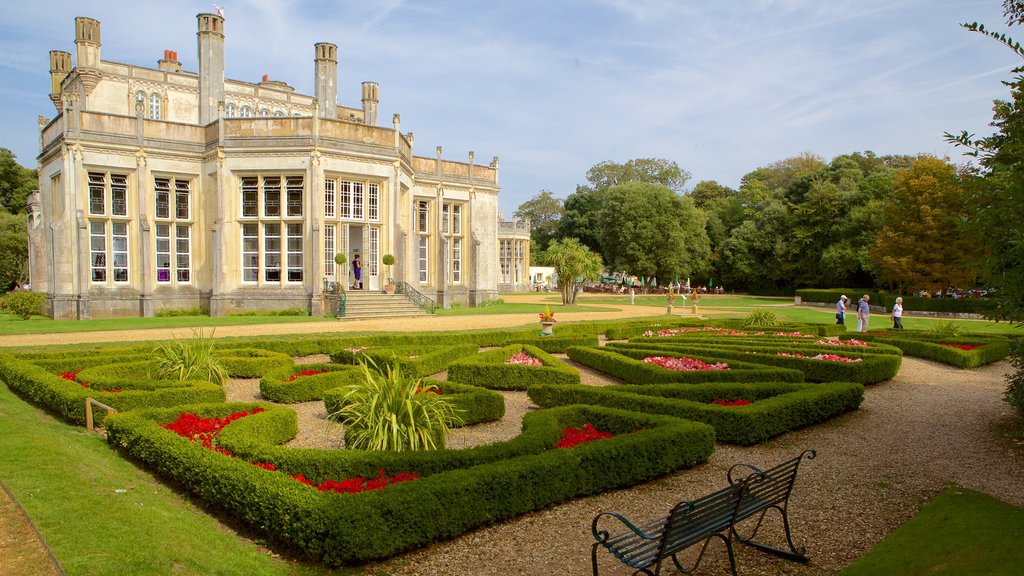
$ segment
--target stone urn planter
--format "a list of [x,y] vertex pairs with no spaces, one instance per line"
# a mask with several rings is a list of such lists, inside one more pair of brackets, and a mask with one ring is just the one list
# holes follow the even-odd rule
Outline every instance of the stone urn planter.
[[546,336],[553,336],[553,330],[554,322],[541,322],[541,335]]

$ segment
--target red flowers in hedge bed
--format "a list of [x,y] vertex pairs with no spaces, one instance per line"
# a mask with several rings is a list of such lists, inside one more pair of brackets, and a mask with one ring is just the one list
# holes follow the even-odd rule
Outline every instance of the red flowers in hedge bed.
[[392,485],[411,481],[421,477],[416,473],[402,472],[389,478],[382,469],[380,470],[377,477],[368,479],[363,477],[356,477],[337,481],[328,479],[317,485],[300,474],[290,476],[304,485],[314,487],[323,492],[328,492],[357,494],[362,492],[382,489]]
[[851,358],[829,354],[818,354],[814,356],[810,356],[800,353],[796,353],[778,352],[776,355],[781,357],[804,358],[815,360],[819,360],[837,362],[852,363],[861,362],[862,358]]
[[283,381],[286,382],[291,382],[295,381],[298,377],[311,376],[327,373],[327,371],[308,370],[304,370],[294,375]]
[[946,343],[940,342],[939,345],[951,347],[959,349],[966,351],[970,351],[981,347],[982,345],[961,344],[951,343]]
[[510,357],[505,363],[508,364],[532,366],[543,366],[543,363],[538,359],[524,352],[520,352]]
[[578,428],[565,428],[556,448],[571,448],[576,446],[582,444],[615,436],[610,433],[597,430],[591,423],[587,423]]
[[642,360],[645,363],[657,365],[666,370],[679,371],[699,371],[722,370],[729,370],[728,363],[719,362],[711,364],[696,359],[685,357],[666,357],[656,356],[654,357],[647,357]]
[[[81,371],[81,370],[72,372],[62,371],[60,375],[62,379],[68,380],[73,382],[77,381],[77,376]],[[120,389],[114,389],[102,390],[96,389],[100,392],[117,393],[121,393],[124,391]],[[87,382],[82,382],[81,385],[84,388],[90,388],[90,384]]]
[[232,452],[214,445],[214,437],[226,426],[230,423],[245,416],[257,414],[266,410],[258,407],[250,411],[241,411],[222,418],[215,417],[209,418],[202,418],[192,413],[181,413],[176,420],[168,424],[162,425],[162,427],[188,439],[193,442],[199,441],[203,447],[228,456],[233,456]]
[[711,403],[713,404],[725,407],[743,406],[751,404],[750,400],[743,399],[739,399],[730,401],[725,400],[721,398],[717,398]]

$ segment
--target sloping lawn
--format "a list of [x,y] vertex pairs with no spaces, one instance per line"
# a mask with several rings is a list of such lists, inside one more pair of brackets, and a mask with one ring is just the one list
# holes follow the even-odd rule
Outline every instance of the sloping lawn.
[[937,496],[915,517],[897,529],[868,553],[841,572],[842,576],[943,574],[950,575],[975,574],[1000,575],[1024,575],[1024,509],[1018,508],[987,495],[953,485]]

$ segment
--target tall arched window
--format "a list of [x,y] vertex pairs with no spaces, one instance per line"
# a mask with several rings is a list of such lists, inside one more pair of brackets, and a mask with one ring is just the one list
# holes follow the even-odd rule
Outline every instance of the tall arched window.
[[162,99],[160,94],[154,92],[150,97],[149,104],[149,118],[152,119],[159,120],[161,117],[161,105]]
[[261,108],[259,112],[260,117],[268,117],[270,116],[270,112],[268,108]]
[[237,107],[234,102],[230,102],[226,105],[225,112],[225,116],[229,118],[235,117],[237,114]]
[[243,105],[241,109],[240,117],[245,118],[253,117],[252,116],[252,111],[251,107],[247,105]]
[[285,116],[285,114],[283,110],[277,109],[276,111],[275,109],[274,116],[277,117],[281,117]]

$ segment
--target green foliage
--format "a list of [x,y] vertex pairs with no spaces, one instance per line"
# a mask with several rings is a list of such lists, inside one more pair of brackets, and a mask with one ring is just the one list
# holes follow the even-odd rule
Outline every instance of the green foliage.
[[[390,452],[290,450],[272,445],[285,437],[283,426],[267,421],[279,419],[280,407],[238,420],[221,432],[221,445],[237,455],[231,459],[184,440],[158,425],[176,418],[178,409],[114,415],[108,423],[108,440],[130,456],[247,525],[258,528],[269,540],[288,544],[329,565],[351,564],[381,558],[561,502],[643,482],[707,461],[714,447],[714,431],[705,424],[599,407],[576,406],[529,412],[524,418],[522,435],[514,440],[466,450],[435,452]],[[375,476],[382,468],[388,475],[404,471],[422,474],[418,480],[360,494],[326,494],[292,480],[290,474],[302,474],[314,483],[358,475]],[[569,449],[553,449],[564,428],[590,423],[617,436]],[[220,405],[198,413],[202,416],[224,415],[253,405]],[[273,462],[280,470],[274,473],[251,465],[246,461]]]
[[1009,361],[1015,372],[1008,373],[1006,377],[1008,385],[1004,395],[1004,399],[1015,411],[1019,417],[1024,418],[1024,342],[1019,340],[1014,343],[1010,350],[1009,357]]
[[963,334],[964,330],[962,324],[952,321],[942,320],[932,325],[927,331],[927,335],[934,338],[954,338]]
[[[461,421],[452,423],[452,427],[459,427],[495,421],[501,419],[505,412],[504,397],[499,393],[479,387],[431,379],[424,379],[424,383],[429,386],[435,386],[449,401],[454,411],[460,415]],[[324,405],[327,413],[338,412],[345,403],[345,388],[335,388],[323,392]]]
[[601,255],[592,252],[575,238],[567,238],[552,242],[543,254],[542,261],[546,264],[554,267],[558,276],[558,283],[562,296],[562,305],[575,304],[578,284],[582,281],[597,279],[601,272],[602,266]]
[[23,320],[28,320],[34,315],[38,315],[42,313],[42,307],[46,300],[46,295],[42,293],[21,290],[17,290],[7,294],[4,299],[2,308],[11,312]]
[[[37,172],[19,165],[14,154],[8,148],[0,148],[0,208],[11,214],[24,214],[28,196],[38,185]],[[24,219],[21,219],[23,230],[25,226]]]
[[884,208],[884,226],[877,236],[870,255],[877,264],[878,277],[907,291],[928,290],[941,290],[951,286],[970,287],[974,283],[975,275],[966,262],[978,253],[977,247],[969,238],[962,224],[968,215],[964,201],[966,194],[956,174],[956,167],[946,161],[930,156],[920,156],[910,168],[897,172],[892,196]]
[[513,216],[518,220],[528,220],[530,224],[531,238],[531,255],[535,253],[539,254],[544,251],[555,237],[559,222],[564,212],[562,200],[555,198],[550,190],[541,190],[537,195],[519,206]]
[[745,325],[759,327],[771,327],[783,325],[781,318],[774,312],[770,310],[761,308],[753,310],[744,320]]
[[0,292],[5,292],[13,288],[21,287],[28,279],[28,245],[27,222],[25,216],[21,214],[12,214],[0,209]]
[[710,252],[704,217],[688,197],[678,195],[666,187],[654,184],[629,183],[611,187],[605,191],[601,210],[598,215],[602,251],[609,267],[614,270],[624,270],[637,276],[656,277],[662,283],[671,282],[705,271]]
[[423,383],[421,379],[407,376],[400,370],[387,365],[381,374],[371,360],[360,365],[363,377],[360,382],[344,386],[343,404],[339,410],[330,414],[328,418],[344,425],[347,448],[377,451],[401,451],[434,450],[443,448],[449,427],[461,421],[461,417],[435,386]]
[[800,382],[804,379],[803,373],[793,369],[773,367],[738,361],[728,361],[730,370],[694,371],[672,371],[664,369],[659,366],[642,362],[643,357],[655,355],[673,357],[680,357],[684,356],[710,363],[723,361],[711,354],[683,354],[667,351],[660,351],[653,354],[647,351],[618,348],[614,350],[579,347],[572,347],[567,350],[568,357],[574,361],[620,379],[628,383],[640,384],[730,382],[759,381]]
[[158,311],[153,315],[156,317],[184,317],[205,316],[209,316],[208,312],[199,307],[192,308],[166,308]]
[[286,367],[290,368],[294,365],[294,361],[289,355],[258,348],[234,348],[228,349],[220,348],[215,354],[228,376],[235,378],[257,378],[273,370]]
[[[305,364],[300,366],[292,365],[264,373],[260,381],[260,393],[262,398],[275,402],[288,404],[318,400],[322,399],[326,391],[339,387],[363,382],[363,373],[357,366],[330,364]],[[298,376],[302,371],[312,370],[322,372],[316,375]]]
[[[737,384],[725,383],[702,384],[622,385],[605,387],[537,385],[529,387],[529,396],[532,402],[543,408],[565,405],[593,404],[652,414],[661,414],[705,423],[715,428],[716,441],[745,445],[762,443],[777,435],[808,425],[827,420],[840,414],[857,409],[863,398],[863,385],[851,383],[807,384],[795,383],[762,382]],[[727,407],[712,404],[718,398],[729,400],[744,399],[752,401],[751,405]]]
[[[989,313],[995,305],[994,301],[986,298],[930,298],[911,296],[902,296],[904,310],[956,313],[967,313],[982,314]],[[841,295],[854,296],[865,293],[869,294],[871,305],[880,305],[890,310],[899,294],[881,293],[852,288],[836,289],[800,289],[795,292],[805,302],[821,302],[835,305]]]
[[[498,349],[485,352],[453,362],[448,369],[448,378],[453,381],[492,389],[507,390],[525,390],[529,385],[537,383],[558,384],[580,384],[580,377],[578,371],[537,347],[526,344],[513,344]],[[517,353],[525,353],[541,361],[543,366],[530,366],[504,363]]]
[[308,312],[305,308],[297,307],[278,310],[253,310],[237,312],[232,313],[231,316],[270,316],[274,317],[289,316],[309,316]]
[[497,306],[505,304],[505,301],[501,298],[496,298],[492,300],[486,300],[482,302],[477,305],[478,308],[484,308],[493,306]]
[[205,337],[203,331],[193,331],[193,336],[188,339],[175,339],[174,341],[159,343],[153,351],[156,364],[155,373],[159,378],[174,379],[180,381],[186,381],[202,379],[220,385],[229,377],[216,353],[216,343],[210,338]]
[[688,172],[680,168],[676,162],[664,159],[645,158],[630,160],[623,164],[607,161],[599,163],[588,170],[587,179],[594,190],[602,191],[617,186],[633,183],[654,184],[668,188],[677,193],[682,193],[686,183],[691,176]]
[[[982,335],[938,337],[931,335],[927,332],[916,332],[907,330],[896,333],[872,333],[858,334],[859,338],[872,342],[881,342],[899,348],[906,355],[943,363],[966,369],[980,366],[1004,359],[1009,352],[1009,340],[1000,336],[987,337]],[[968,344],[979,347],[972,350],[964,350],[939,343]]]

